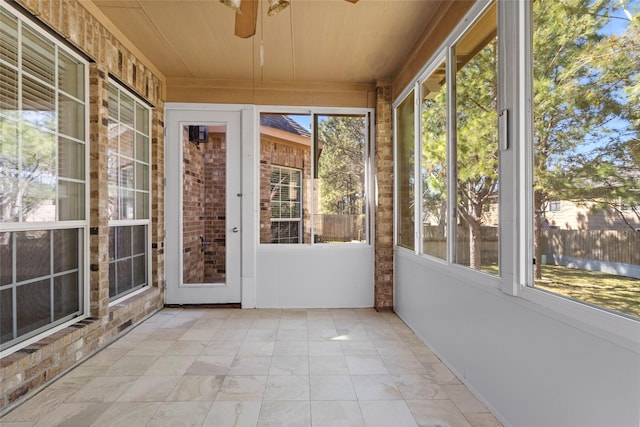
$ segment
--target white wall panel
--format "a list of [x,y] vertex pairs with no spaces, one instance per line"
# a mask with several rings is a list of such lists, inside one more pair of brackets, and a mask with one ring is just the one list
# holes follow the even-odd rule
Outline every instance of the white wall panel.
[[260,308],[335,308],[372,307],[374,303],[373,248],[369,245],[351,244],[319,244],[314,246],[302,245],[261,245],[257,247],[256,288],[256,305]]
[[607,341],[583,328],[563,322],[559,317],[546,314],[532,303],[517,297],[512,297],[490,287],[485,288],[449,274],[445,269],[400,249],[396,254],[396,279],[395,310],[400,316],[465,383],[507,424],[520,427],[559,426],[603,426],[622,427],[640,426],[640,354],[632,349]]

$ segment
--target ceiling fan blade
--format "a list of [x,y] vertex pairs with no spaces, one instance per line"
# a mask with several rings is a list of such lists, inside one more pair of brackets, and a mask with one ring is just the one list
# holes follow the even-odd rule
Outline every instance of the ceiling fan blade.
[[358,2],[358,0],[345,0],[347,1],[354,4]]
[[258,12],[258,0],[242,0],[240,7],[240,13],[236,13],[235,24],[235,35],[242,38],[249,38],[256,34],[256,24]]

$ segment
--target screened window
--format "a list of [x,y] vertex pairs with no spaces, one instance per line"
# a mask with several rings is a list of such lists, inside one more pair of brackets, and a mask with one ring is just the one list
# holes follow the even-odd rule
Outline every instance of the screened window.
[[[499,274],[498,260],[499,201],[497,104],[498,100],[497,43],[497,24],[496,3],[490,4],[469,28],[435,60],[415,87],[396,107],[396,134],[397,244],[420,253],[489,273]],[[419,111],[414,111],[414,94],[419,91]],[[414,236],[419,236],[420,248],[414,248]],[[454,85],[447,82],[449,76],[455,77]],[[419,224],[414,225],[417,209]],[[420,180],[414,182],[417,172]]]
[[396,186],[397,244],[408,249],[414,249],[415,205],[415,143],[414,139],[415,131],[415,116],[414,94],[412,90],[409,95],[404,99],[396,109],[395,114],[396,149]]
[[638,81],[640,74],[640,44],[638,38],[640,30],[640,1],[621,2],[609,0],[599,2],[535,0],[532,5],[533,121],[533,227],[535,263],[533,267],[533,283],[536,288],[634,317],[640,317],[640,241],[636,230],[640,225],[639,211],[620,207],[640,205],[640,170],[639,127],[640,119]]
[[109,242],[110,246],[109,259],[109,268],[110,298],[114,300],[148,284],[148,252],[150,213],[150,108],[115,83],[109,83],[109,115],[108,164],[109,196]]
[[368,118],[366,114],[294,114],[260,113],[260,243],[329,243],[366,242],[368,226],[368,181],[369,143]]
[[314,191],[316,203],[314,205],[314,242],[330,243],[349,242],[366,242],[366,214],[367,194],[366,190],[367,138],[367,131],[365,115],[315,115],[315,138]]
[[421,84],[421,172],[422,188],[421,192],[423,244],[422,249],[423,253],[447,260],[447,216],[448,212],[447,197],[447,107],[446,62],[442,62]]
[[84,313],[84,274],[85,257],[87,157],[86,153],[87,99],[86,86],[87,64],[4,8],[0,7],[0,175],[0,349],[5,349]]
[[302,223],[302,171],[294,169],[277,166],[272,166],[271,179],[271,243],[298,243],[301,241]]

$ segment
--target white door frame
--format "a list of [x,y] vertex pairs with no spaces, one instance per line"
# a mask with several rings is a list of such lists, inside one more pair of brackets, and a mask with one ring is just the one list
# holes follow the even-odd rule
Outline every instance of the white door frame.
[[[205,108],[201,105],[166,106],[165,121],[166,130],[165,153],[165,175],[166,179],[165,212],[165,225],[166,229],[165,250],[166,286],[165,304],[203,304],[240,303],[242,298],[241,261],[242,224],[241,147],[243,138],[241,111],[234,111]],[[182,129],[184,125],[199,125],[216,125],[225,124],[227,128],[227,148],[226,235],[226,282],[214,284],[183,284],[182,205],[182,180],[183,176]]]

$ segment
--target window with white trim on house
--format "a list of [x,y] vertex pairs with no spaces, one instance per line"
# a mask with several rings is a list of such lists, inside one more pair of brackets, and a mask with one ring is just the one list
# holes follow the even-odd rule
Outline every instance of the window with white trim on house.
[[271,201],[270,205],[271,211],[271,243],[297,243],[301,242],[302,224],[302,171],[295,169],[274,165],[271,166]]
[[148,284],[149,272],[150,180],[150,108],[112,80],[109,84],[108,168],[109,194],[109,295],[111,300],[122,297]]
[[317,244],[366,243],[368,239],[368,208],[369,138],[369,117],[361,112],[340,114],[332,111],[328,113],[307,114],[277,113],[260,113],[260,244]]
[[0,351],[84,314],[86,289],[86,238],[88,234],[87,207],[87,150],[86,145],[88,64],[50,36],[6,9],[0,7],[0,177]]
[[532,37],[530,43],[532,67],[532,125],[533,181],[531,223],[533,239],[530,249],[536,262],[528,282],[536,289],[633,317],[640,317],[640,241],[635,230],[640,224],[640,211],[622,207],[640,205],[640,153],[639,144],[640,122],[638,80],[640,73],[640,0],[621,2],[612,0],[589,2],[574,0],[535,0],[531,6]]

